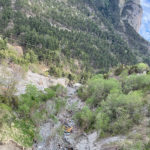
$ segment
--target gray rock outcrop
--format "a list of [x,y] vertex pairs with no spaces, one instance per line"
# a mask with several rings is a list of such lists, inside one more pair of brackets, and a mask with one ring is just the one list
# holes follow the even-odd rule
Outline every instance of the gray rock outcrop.
[[[123,6],[121,9],[121,16],[122,20],[124,20],[128,22],[136,31],[137,32],[139,32],[141,24],[142,19],[143,11],[142,7],[140,3],[140,0],[128,0],[128,1],[126,0],[126,2],[122,0],[120,0],[120,6]],[[124,6],[123,5],[124,3]]]

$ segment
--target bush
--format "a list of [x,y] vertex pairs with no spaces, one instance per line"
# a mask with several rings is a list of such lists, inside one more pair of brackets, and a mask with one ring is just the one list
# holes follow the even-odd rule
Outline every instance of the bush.
[[138,70],[138,73],[143,73],[144,71],[148,71],[149,70],[149,66],[147,64],[143,63],[140,63],[136,65]]
[[142,116],[141,114],[142,102],[141,97],[142,97],[141,93],[137,92],[133,92],[127,95],[126,95],[118,93],[113,93],[108,96],[106,101],[103,101],[101,106],[98,110],[97,109],[98,113],[96,117],[97,118],[96,123],[96,127],[100,132],[100,136],[102,136],[105,134],[103,133],[119,134],[126,133],[134,124],[138,124],[139,123]]
[[7,41],[0,38],[0,50],[2,50],[7,49]]
[[54,76],[57,77],[61,77],[62,75],[62,69],[55,66],[51,66],[49,70],[49,74]]
[[65,89],[62,85],[58,84],[55,86],[50,87],[50,89],[54,90],[56,94],[57,97],[61,96],[59,97],[66,96],[66,91],[67,93],[66,88]]
[[123,92],[126,93],[127,93],[133,90],[140,90],[148,88],[149,90],[150,84],[150,75],[131,75],[129,76],[124,80],[122,85],[123,89]]
[[65,99],[60,98],[56,98],[58,99],[55,99],[55,114],[58,115],[56,114],[60,113],[61,110],[65,107],[66,103]]
[[40,91],[33,85],[28,85],[26,88],[26,93],[21,95],[19,103],[19,109],[20,113],[24,116],[29,116],[31,111],[31,109],[38,107],[41,102],[44,101],[45,101],[52,98],[56,96],[55,91],[51,89],[45,89],[45,92],[47,93],[44,93]]
[[134,73],[138,73],[138,67],[137,66],[133,66],[129,69],[128,73],[129,75]]
[[[80,89],[78,93],[79,93],[79,96],[83,97],[81,98],[86,98],[83,100],[86,100],[88,104],[90,104],[91,107],[99,106],[101,103],[101,101],[106,99],[110,92],[116,89],[119,90],[121,89],[120,83],[116,80],[114,79],[110,79],[106,80],[101,77],[97,76],[95,77],[94,77],[90,80],[89,80],[86,88],[85,86]],[[81,93],[82,91],[82,95]]]
[[107,97],[102,101],[100,107],[97,108],[96,111],[91,111],[88,107],[84,107],[81,111],[82,112],[77,112],[75,116],[78,123],[85,131],[89,131],[91,129],[95,128],[100,133],[100,137],[103,137],[109,134],[113,135],[126,133],[134,124],[138,124],[141,120],[142,116],[142,109],[143,103],[142,98],[143,94],[142,93],[138,91],[134,92],[130,92],[130,93],[126,95],[116,88],[116,89],[111,90]]
[[9,141],[7,140],[11,139],[21,145],[25,147],[31,147],[33,144],[33,140],[35,136],[36,132],[35,127],[33,123],[29,118],[27,119],[19,119],[10,107],[5,104],[0,104],[0,134],[0,138],[2,142],[5,141]]
[[28,49],[27,53],[25,55],[25,60],[29,62],[30,63],[36,63],[38,61],[38,57],[37,56],[34,52],[33,50],[29,49]]
[[34,125],[32,121],[28,119],[27,120],[21,119],[17,119],[19,120],[15,120],[14,123],[13,128],[15,128],[19,131],[18,132],[16,136],[14,136],[14,140],[20,144],[24,145],[26,147],[31,147],[33,145],[34,141],[33,141],[36,134],[35,126]]
[[27,62],[23,57],[19,56],[18,56],[17,52],[13,51],[15,50],[7,49],[3,49],[5,50],[0,50],[0,58],[2,59],[6,59],[10,62],[12,62],[16,64],[21,64],[19,65],[27,64]]
[[119,149],[120,150],[149,150],[150,146],[150,144],[149,143],[145,144],[141,141],[135,141],[135,142],[131,144],[132,143],[126,144]]
[[[38,137],[37,132],[37,128],[36,128],[40,123],[44,121],[49,117],[53,118],[56,122],[56,118],[55,115],[56,115],[65,107],[66,103],[65,99],[60,98],[60,97],[65,95],[66,89],[59,85],[48,88],[43,92],[38,90],[34,85],[27,85],[26,89],[26,93],[21,95],[18,101],[18,97],[16,96],[9,97],[10,99],[9,98],[2,95],[0,95],[0,127],[2,132],[0,132],[0,138],[2,141],[7,139],[8,137],[15,141],[19,144],[23,145],[25,147],[30,147],[33,145],[35,137],[37,139]],[[50,108],[49,112],[47,111],[45,101],[49,99],[52,99],[51,103],[54,107],[54,111],[53,112]]]
[[[76,118],[78,118],[79,125],[85,129],[85,130],[89,129],[94,128],[98,131],[99,131],[101,137],[103,137],[109,134],[113,135],[126,133],[133,125],[137,124],[141,121],[142,115],[142,108],[144,103],[145,102],[141,100],[145,93],[143,93],[149,89],[150,81],[150,76],[148,75],[131,75],[122,79],[120,82],[118,80],[114,79],[104,79],[102,75],[96,75],[88,81],[87,85],[86,85],[82,87],[78,90],[78,95],[90,105],[91,110],[87,107],[80,111],[82,112],[78,112]],[[121,82],[123,82],[121,87]],[[89,117],[93,116],[93,118]],[[90,115],[93,114],[95,115]]]
[[120,65],[115,71],[114,73],[117,77],[118,76],[122,73],[124,69],[124,65]]
[[95,127],[97,131],[101,131],[100,132],[101,137],[105,136],[105,132],[107,132],[108,128],[108,127],[110,120],[109,116],[107,114],[103,113],[102,114],[101,112],[97,114],[96,117]]
[[143,63],[140,63],[131,67],[130,68],[128,72],[129,74],[138,73],[143,73],[145,70],[146,72],[149,71],[149,66],[148,65]]
[[78,124],[82,129],[87,130],[91,130],[89,129],[93,128],[94,119],[94,115],[92,111],[87,107],[85,106],[80,112],[76,113],[75,118]]

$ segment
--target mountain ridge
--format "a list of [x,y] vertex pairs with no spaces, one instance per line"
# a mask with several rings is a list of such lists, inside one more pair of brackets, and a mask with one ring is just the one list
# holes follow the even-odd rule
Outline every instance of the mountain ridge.
[[[54,55],[61,55],[58,57],[64,57],[68,63],[70,59],[80,61],[81,66],[87,68],[84,70],[89,70],[93,68],[102,72],[118,64],[134,64],[143,61],[150,64],[149,58],[150,46],[149,42],[145,41],[137,32],[141,23],[142,9],[140,5],[140,0],[136,1],[132,0],[114,0],[113,2],[109,0],[103,1],[93,0],[56,0],[58,1],[50,0],[43,1],[21,0],[8,0],[7,4],[1,0],[1,28],[0,30],[5,37],[16,39],[26,49],[24,52],[25,54],[28,48],[33,48],[39,59],[49,65],[50,53],[54,53]],[[59,68],[62,65],[54,63],[54,66]]]

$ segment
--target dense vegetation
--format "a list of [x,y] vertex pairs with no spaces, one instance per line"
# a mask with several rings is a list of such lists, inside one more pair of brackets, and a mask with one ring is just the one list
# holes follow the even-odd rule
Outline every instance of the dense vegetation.
[[[62,1],[60,2],[52,0],[43,1],[39,3],[38,1],[32,2],[32,7],[28,0],[24,0],[20,2],[20,0],[16,0],[15,4],[12,4],[11,0],[5,1],[1,0],[0,4],[2,7],[0,18],[0,31],[2,32],[3,36],[8,38],[10,42],[16,41],[27,49],[29,48],[34,50],[40,61],[44,61],[53,70],[49,72],[58,76],[66,76],[70,75],[63,71],[64,66],[70,66],[67,68],[71,68],[70,72],[74,74],[84,74],[84,72],[91,71],[91,67],[98,69],[98,71],[104,72],[108,71],[108,68],[115,66],[119,63],[126,64],[133,64],[137,62],[136,55],[142,52],[138,51],[141,50],[141,47],[136,46],[135,54],[132,50],[123,39],[120,35],[115,32],[116,23],[118,25],[120,18],[119,13],[119,9],[116,1],[112,3],[112,2],[108,0],[104,2],[103,0],[89,1],[80,0],[76,1],[72,0],[67,2]],[[79,65],[75,65],[75,59],[79,60]],[[73,64],[77,69],[72,69]],[[135,32],[131,26],[132,32]],[[144,57],[145,61],[149,60]],[[81,71],[77,71],[80,67]],[[25,53],[29,51],[26,49]],[[141,58],[142,54],[140,54]]]
[[[100,138],[112,135],[128,133],[135,125],[140,125],[140,124],[145,116],[150,117],[150,104],[149,100],[150,80],[149,65],[140,62],[139,64],[131,66],[120,65],[116,68],[112,69],[106,74],[98,74],[89,79],[85,85],[78,90],[79,96],[86,104],[81,111],[74,110],[74,106],[67,106],[68,110],[74,114],[74,118],[81,129],[87,132],[97,130]],[[31,147],[36,140],[40,140],[38,133],[38,129],[39,125],[49,118],[56,122],[59,114],[66,105],[66,90],[60,85],[48,88],[43,92],[38,90],[34,85],[27,85],[26,93],[19,96],[15,96],[16,89],[15,86],[29,68],[31,69],[30,65],[38,64],[37,55],[30,48],[25,55],[19,55],[15,49],[8,44],[6,40],[0,39],[0,56],[2,65],[1,68],[2,71],[0,77],[0,113],[1,111],[0,120],[0,138],[2,142],[12,139],[24,147]],[[125,146],[122,146],[122,149],[130,149],[135,148],[140,150],[142,148],[145,150],[149,143],[144,145],[145,144],[140,141],[134,144],[129,144]],[[13,65],[11,74],[7,69],[8,65]],[[143,109],[147,109],[146,114],[143,113]],[[70,75],[70,80],[73,78]]]
[[[120,66],[114,70],[113,78],[108,76],[112,76],[112,72],[108,73],[108,75],[97,75],[93,77],[88,81],[86,86],[81,87],[78,92],[79,96],[86,102],[87,106],[82,109],[81,112],[78,112],[75,117],[79,125],[86,131],[93,130],[91,129],[96,129],[100,132],[100,137],[107,136],[107,135],[124,134],[128,132],[135,124],[139,124],[144,115],[142,111],[145,104],[148,103],[148,99],[144,99],[150,89],[150,77],[149,73],[144,75],[143,72],[149,70],[146,64],[141,63],[132,67],[126,66]],[[119,71],[117,70],[121,70],[119,75],[115,76],[114,74]],[[130,73],[132,69],[132,74]],[[141,74],[136,74],[139,72]]]
[[[81,99],[85,101],[85,105],[80,111],[76,111],[76,109],[66,107],[74,114],[74,118],[77,122],[80,128],[86,132],[97,130],[100,138],[121,134],[126,134],[131,131],[134,126],[140,125],[145,115],[148,117],[150,116],[150,103],[149,98],[150,82],[149,67],[145,64],[141,63],[133,66],[126,66],[122,65],[112,70],[106,74],[101,74],[95,75],[87,81],[87,83],[78,90],[78,94]],[[62,109],[66,106],[66,89],[59,85],[48,88],[44,92],[40,91],[33,85],[27,85],[26,93],[19,96],[14,96],[14,86],[10,86],[0,93],[0,113],[1,111],[0,120],[0,137],[1,141],[6,141],[11,138],[13,140],[25,147],[30,147],[36,140],[40,140],[38,133],[38,129],[39,125],[49,118],[56,122],[57,122],[57,118]],[[128,144],[120,147],[120,149],[130,149],[134,148],[139,150],[143,149],[146,150],[150,143],[145,144],[140,141],[133,144]],[[7,85],[0,82],[1,88]],[[3,79],[1,76],[0,78],[2,81]],[[143,109],[148,110],[144,112]]]
[[[65,97],[65,89],[59,85],[46,89],[45,88],[45,92],[43,92],[39,91],[36,87],[32,85],[28,85],[26,91],[26,93],[18,97],[17,96],[9,95],[9,99],[0,94],[0,113],[1,111],[0,120],[0,136],[1,142],[4,142],[10,139],[25,147],[31,147],[35,141],[40,139],[39,135],[38,134],[38,127],[42,122],[48,118],[56,119],[54,120],[57,121],[57,118],[55,117],[61,110],[65,104],[65,99],[61,98],[60,96],[64,95]],[[47,100],[51,100],[53,107],[53,112],[48,112],[48,110],[46,110],[46,102]]]
[[[81,111],[74,111],[70,108],[74,114],[74,118],[83,131],[88,132],[93,130],[97,130],[100,138],[112,135],[128,133],[134,126],[139,125],[143,118],[150,116],[150,104],[149,100],[150,80],[150,73],[149,66],[143,63],[135,64],[142,61],[150,64],[148,48],[149,43],[142,39],[128,23],[124,22],[125,32],[120,24],[120,14],[117,0],[112,1],[110,0],[47,0],[43,1],[17,0],[13,4],[12,0],[0,0],[0,34],[3,36],[0,39],[0,60],[4,67],[1,67],[0,82],[0,141],[6,141],[11,139],[25,147],[31,147],[34,142],[40,138],[38,134],[38,126],[47,119],[50,118],[57,123],[57,116],[66,105],[66,89],[59,85],[50,87],[43,92],[38,90],[34,85],[27,85],[26,93],[19,96],[15,96],[16,89],[15,88],[18,81],[25,73],[29,69],[36,72],[38,67],[34,67],[43,61],[50,69],[45,73],[59,77],[68,77],[70,81],[78,81],[86,84],[78,90],[78,95],[86,104]],[[144,144],[140,142],[134,144],[122,146],[122,149],[142,149],[147,150],[149,147],[149,143]],[[20,55],[9,43],[17,43],[23,47],[24,54]],[[11,74],[7,69],[8,65],[13,65]],[[51,108],[47,109],[48,101]],[[148,111],[143,112],[143,108]],[[115,69],[111,68],[118,65]],[[98,74],[93,76],[94,72]],[[119,33],[124,35],[122,37]]]
[[[61,111],[63,107],[65,107],[66,103],[65,96],[66,92],[65,88],[59,85],[48,88],[43,91],[39,91],[36,87],[32,85],[27,85],[25,94],[17,96],[16,93],[16,86],[21,79],[25,76],[28,69],[40,73],[37,69],[37,67],[40,67],[37,57],[32,49],[28,49],[25,55],[20,55],[16,49],[12,46],[7,43],[7,40],[0,39],[0,59],[1,63],[0,70],[0,140],[2,143],[7,141],[12,140],[20,145],[24,147],[31,147],[36,140],[40,140],[38,133],[38,128],[40,124],[44,121],[49,118],[54,119],[52,120],[57,121],[57,116]],[[46,108],[46,104],[49,99],[52,107],[50,113]]]

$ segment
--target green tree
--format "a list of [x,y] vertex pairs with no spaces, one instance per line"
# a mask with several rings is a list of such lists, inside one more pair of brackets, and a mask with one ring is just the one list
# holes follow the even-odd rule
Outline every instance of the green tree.
[[34,52],[33,50],[29,49],[28,49],[27,53],[25,55],[25,60],[26,60],[31,63],[36,63],[38,61],[38,57],[37,56]]

